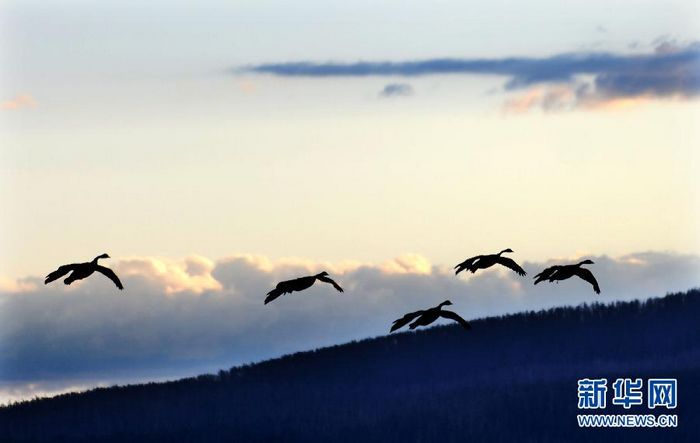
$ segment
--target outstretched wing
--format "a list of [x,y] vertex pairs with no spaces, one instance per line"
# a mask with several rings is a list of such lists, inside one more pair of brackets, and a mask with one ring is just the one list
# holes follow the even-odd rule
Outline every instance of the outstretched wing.
[[335,281],[328,277],[324,276],[319,276],[318,279],[323,282],[332,284],[335,289],[340,292],[344,292],[343,290]]
[[402,317],[394,321],[392,326],[389,332],[393,332],[409,323],[416,318],[424,313],[426,311],[421,310],[406,314]]
[[468,330],[471,329],[471,325],[464,319],[456,313],[451,311],[444,310],[440,310],[440,315],[441,317],[453,320],[457,322],[464,328]]
[[600,294],[600,288],[597,281],[590,270],[583,268],[578,268],[575,273],[579,277],[584,280],[590,283],[593,287],[595,293]]
[[507,257],[499,256],[496,262],[514,271],[521,276],[525,276],[526,272],[513,260]]
[[98,265],[96,267],[96,271],[100,272],[114,282],[114,284],[119,288],[117,289],[123,290],[123,286],[121,282],[117,276],[111,269]]
[[60,278],[70,272],[74,270],[74,267],[78,264],[69,264],[60,266],[57,270],[52,272],[46,276],[45,281],[45,285],[55,280]]
[[469,258],[455,266],[454,269],[456,269],[455,273],[456,275],[460,272],[464,270],[471,270],[471,268],[475,265],[477,261],[483,257],[482,255],[480,255]]
[[545,269],[541,272],[533,277],[535,280],[534,284],[536,285],[537,284],[542,281],[550,279],[558,270],[561,266],[552,266]]

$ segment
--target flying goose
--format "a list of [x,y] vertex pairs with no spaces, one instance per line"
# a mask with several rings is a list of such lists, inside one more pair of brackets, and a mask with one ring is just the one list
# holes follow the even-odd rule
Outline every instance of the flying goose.
[[60,266],[57,270],[52,272],[46,276],[45,285],[69,273],[71,273],[64,281],[65,285],[70,285],[73,281],[85,279],[96,271],[104,275],[114,282],[114,284],[122,291],[123,286],[116,274],[109,268],[98,265],[98,259],[109,258],[111,257],[105,253],[96,257],[90,262],[69,264]]
[[595,278],[590,270],[580,267],[585,264],[594,264],[594,262],[590,260],[585,260],[576,264],[564,265],[557,265],[549,267],[545,269],[534,277],[535,280],[534,285],[546,280],[550,282],[565,280],[574,276],[576,276],[591,284],[595,293],[600,294],[600,288]]
[[413,322],[408,326],[412,330],[420,326],[426,326],[434,322],[440,317],[453,320],[459,323],[464,329],[471,329],[471,325],[463,318],[454,312],[441,309],[446,305],[452,305],[452,301],[446,300],[435,307],[406,314],[402,317],[394,321],[390,331],[393,332],[411,322]]
[[328,277],[328,273],[325,271],[315,275],[297,278],[292,280],[279,282],[274,289],[267,293],[267,297],[265,299],[264,304],[267,304],[284,294],[304,290],[310,287],[318,280],[323,282],[332,284],[335,289],[340,292],[344,291],[335,281]]
[[508,248],[496,254],[474,256],[453,267],[456,269],[455,273],[456,275],[465,270],[475,273],[479,269],[485,269],[497,264],[507,267],[517,273],[518,275],[525,276],[526,272],[512,259],[503,256],[500,254],[514,252],[512,249]]

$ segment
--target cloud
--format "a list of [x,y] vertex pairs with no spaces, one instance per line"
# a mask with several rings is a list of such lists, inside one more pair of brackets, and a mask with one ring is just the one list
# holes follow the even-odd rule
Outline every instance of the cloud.
[[24,278],[20,279],[11,279],[4,276],[0,276],[0,293],[13,293],[30,292],[36,290],[37,286],[36,282],[31,279]]
[[431,263],[424,257],[419,254],[412,253],[408,253],[391,260],[385,262],[378,267],[381,271],[387,274],[411,274],[430,275],[433,269]]
[[[614,258],[606,256],[590,257],[597,263],[591,266],[604,293],[597,297],[585,282],[578,280],[533,286],[531,276],[557,261],[521,263],[530,275],[525,279],[503,268],[456,277],[450,265],[436,265],[420,254],[409,254],[377,264],[355,262],[323,263],[297,258],[273,260],[261,255],[237,254],[217,261],[195,255],[181,260],[147,257],[122,259],[114,265],[126,288],[118,292],[108,279],[97,276],[67,287],[59,283],[45,286],[39,277],[28,277],[13,285],[5,284],[0,292],[0,395],[16,398],[42,392],[58,392],[73,386],[143,380],[194,374],[298,351],[387,333],[390,322],[405,312],[435,305],[450,298],[456,310],[468,319],[519,311],[584,302],[641,299],[698,286],[700,256],[649,252]],[[324,284],[317,284],[302,293],[288,294],[268,305],[263,305],[264,296],[278,281],[322,270],[326,268],[346,291],[341,294]],[[575,257],[558,259],[564,262],[579,260]]]
[[539,87],[569,88],[566,95],[574,94],[562,107],[557,91],[546,91],[536,102],[542,109],[551,110],[557,108],[594,107],[608,101],[636,98],[663,98],[686,99],[696,97],[700,92],[700,42],[682,44],[667,40],[657,40],[654,52],[643,54],[618,54],[599,52],[568,53],[541,58],[515,57],[495,59],[435,59],[393,62],[389,61],[372,62],[336,63],[294,62],[261,64],[244,68],[240,71],[288,77],[343,77],[396,76],[411,77],[433,75],[496,75],[506,77],[504,89],[510,91]]
[[523,94],[506,100],[503,106],[504,111],[511,113],[521,113],[529,111],[535,108],[540,108],[546,111],[556,111],[569,110],[579,106],[581,97],[577,89],[565,84],[558,84],[560,85],[540,86],[532,88]]
[[406,83],[391,83],[386,85],[380,92],[379,95],[382,97],[405,97],[413,95],[414,91],[411,85]]
[[32,108],[36,106],[36,102],[32,96],[27,94],[21,94],[11,99],[6,101],[0,102],[0,110],[16,110],[24,108]]
[[252,94],[256,92],[257,88],[256,84],[250,80],[244,79],[237,82],[237,86],[239,90],[246,94]]
[[160,289],[163,293],[168,295],[179,292],[188,291],[199,294],[207,290],[216,290],[221,288],[220,283],[211,276],[211,272],[214,267],[214,262],[204,257],[198,256],[191,256],[182,261],[176,261],[167,259],[147,257],[141,258],[131,258],[120,261],[114,269],[119,275],[125,277],[136,277],[148,281],[155,287]]
[[655,53],[662,54],[666,54],[675,53],[681,51],[687,44],[682,43],[673,38],[669,35],[661,35],[653,40],[651,43],[651,47],[653,48]]

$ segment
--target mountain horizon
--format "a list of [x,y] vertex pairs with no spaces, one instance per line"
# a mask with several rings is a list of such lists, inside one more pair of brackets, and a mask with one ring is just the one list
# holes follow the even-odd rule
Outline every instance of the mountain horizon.
[[[315,440],[354,441],[402,441],[445,440],[508,441],[526,434],[532,441],[581,441],[605,437],[623,441],[658,440],[690,441],[700,427],[692,418],[700,409],[689,400],[697,397],[700,384],[700,330],[696,320],[700,312],[700,289],[642,301],[587,304],[470,320],[474,328],[468,332],[455,325],[436,326],[420,331],[394,334],[286,355],[282,357],[176,381],[105,388],[16,403],[0,409],[0,435],[3,441],[216,441]],[[604,413],[677,413],[680,426],[631,432],[624,429],[577,429],[577,380],[591,377],[633,378],[672,377],[678,379],[679,406],[672,411],[623,408],[608,404]]]

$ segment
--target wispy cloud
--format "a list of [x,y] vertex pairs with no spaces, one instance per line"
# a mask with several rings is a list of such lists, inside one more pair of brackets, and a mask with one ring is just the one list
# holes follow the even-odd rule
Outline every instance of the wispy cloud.
[[389,83],[380,91],[379,95],[386,98],[395,97],[405,97],[413,95],[414,91],[412,85],[405,83]]
[[341,63],[319,63],[306,61],[262,64],[243,68],[247,72],[289,77],[340,77],[395,76],[411,77],[443,74],[460,75],[496,75],[506,77],[504,89],[508,91],[551,85],[566,86],[570,92],[562,94],[562,88],[544,92],[541,98],[535,101],[538,106],[548,110],[581,106],[589,106],[613,100],[641,97],[652,98],[695,98],[700,92],[700,43],[695,42],[682,45],[668,40],[661,40],[656,43],[655,51],[645,54],[618,54],[598,52],[569,53],[540,58],[516,57],[493,59],[434,59],[396,62],[390,61]]
[[546,111],[558,111],[572,109],[580,105],[580,92],[574,87],[564,84],[556,84],[558,85],[540,86],[530,88],[527,92],[508,99],[504,102],[503,108],[505,112],[520,113],[529,111],[535,108],[540,108]]
[[31,95],[25,94],[21,94],[11,99],[6,101],[0,102],[0,110],[16,110],[24,108],[31,108],[35,107],[37,103]]
[[[403,313],[451,299],[456,310],[468,318],[567,304],[650,297],[698,285],[699,256],[664,253],[640,253],[614,258],[605,256],[591,257],[597,264],[591,266],[604,292],[597,297],[587,283],[577,280],[534,286],[530,277],[522,278],[507,270],[488,270],[474,275],[455,277],[450,265],[435,265],[419,254],[408,254],[376,265],[357,262],[321,263],[306,259],[271,260],[263,256],[240,254],[216,261],[197,256],[179,260],[156,258],[128,258],[113,265],[122,278],[126,290],[118,291],[108,279],[96,276],[67,287],[58,282],[45,287],[40,277],[32,277],[0,291],[0,341],[3,351],[0,362],[0,388],[38,383],[57,391],[82,380],[122,380],[147,374],[167,376],[238,364],[291,352],[386,333],[391,321]],[[317,285],[301,293],[287,295],[270,304],[263,305],[264,296],[278,281],[317,272],[325,268],[347,291],[341,294],[326,285]],[[523,266],[532,276],[551,263],[524,262]],[[13,392],[13,398],[21,397],[21,392]]]

